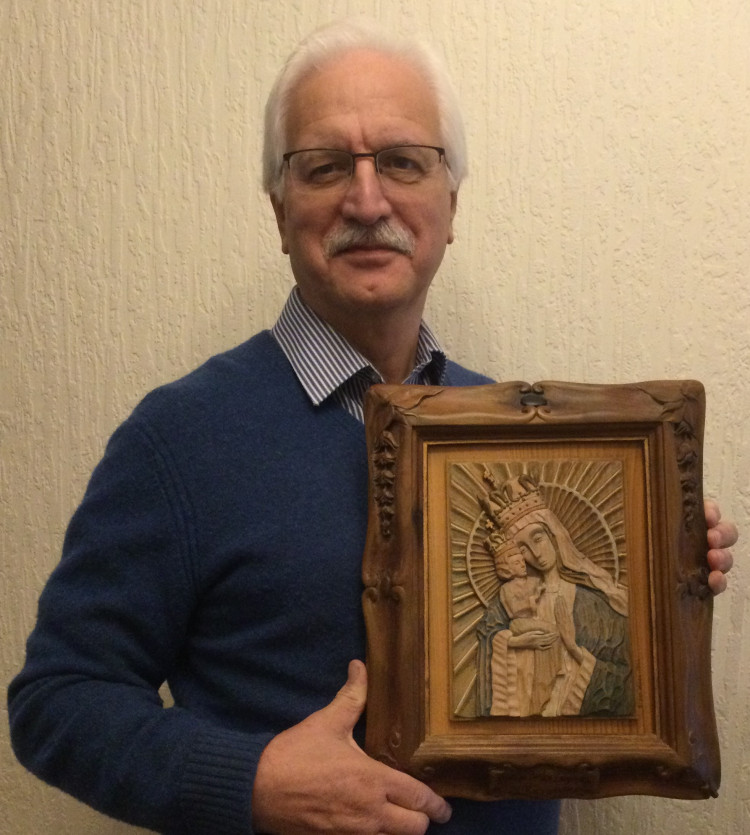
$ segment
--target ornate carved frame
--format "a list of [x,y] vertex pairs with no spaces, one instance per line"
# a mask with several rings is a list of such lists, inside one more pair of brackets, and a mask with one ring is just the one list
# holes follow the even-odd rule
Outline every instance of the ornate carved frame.
[[[371,474],[368,536],[363,565],[363,604],[367,630],[369,686],[366,747],[369,754],[428,783],[440,794],[478,799],[580,797],[644,794],[690,799],[716,796],[720,779],[720,761],[710,674],[712,600],[707,584],[705,521],[702,512],[702,452],[705,399],[702,384],[692,381],[658,381],[626,385],[591,385],[551,382],[532,385],[517,382],[466,388],[375,386],[367,396],[366,421]],[[451,693],[473,655],[456,653],[458,621],[464,616],[455,574],[462,564],[451,528],[450,471],[456,461],[507,462],[518,467],[551,457],[574,462],[604,457],[624,460],[624,524],[627,547],[628,620],[633,658],[634,712],[627,716],[458,716]],[[466,584],[469,607],[472,592]]]

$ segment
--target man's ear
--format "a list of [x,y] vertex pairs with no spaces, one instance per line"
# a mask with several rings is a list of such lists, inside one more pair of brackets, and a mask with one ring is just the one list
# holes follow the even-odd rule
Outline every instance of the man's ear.
[[450,194],[450,219],[448,233],[447,243],[452,244],[454,240],[453,222],[457,207],[457,191],[452,191]]
[[285,210],[283,200],[279,199],[276,195],[271,194],[270,198],[275,215],[281,241],[281,249],[284,254],[289,254],[286,236],[286,225]]

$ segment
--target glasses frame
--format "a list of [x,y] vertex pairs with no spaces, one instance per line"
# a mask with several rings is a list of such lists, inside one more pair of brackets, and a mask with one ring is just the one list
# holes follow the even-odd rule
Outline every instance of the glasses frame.
[[[381,173],[377,158],[382,154],[403,148],[420,148],[432,150],[438,152],[438,165],[445,160],[447,166],[446,152],[444,147],[419,144],[404,144],[386,147],[375,152],[361,152],[355,153],[340,149],[320,147],[299,149],[284,153],[282,157],[282,164],[286,163],[287,168],[291,173],[291,158],[298,154],[313,151],[330,151],[348,155],[351,159],[351,168],[348,179],[342,180],[338,187],[351,183],[356,167],[356,160],[363,158],[372,158],[376,172],[383,182],[395,185],[406,185],[390,179]],[[420,180],[408,185],[414,185],[419,184]]]

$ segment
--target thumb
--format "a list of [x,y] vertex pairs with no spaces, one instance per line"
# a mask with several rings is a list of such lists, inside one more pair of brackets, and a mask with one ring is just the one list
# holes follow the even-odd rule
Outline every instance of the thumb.
[[331,703],[323,711],[332,725],[332,730],[344,736],[350,736],[364,709],[367,695],[367,674],[365,665],[361,661],[353,660],[349,663],[347,681],[338,692]]

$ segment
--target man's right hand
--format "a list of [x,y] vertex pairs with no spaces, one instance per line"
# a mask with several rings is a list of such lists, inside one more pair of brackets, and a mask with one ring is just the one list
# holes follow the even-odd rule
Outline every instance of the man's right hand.
[[423,835],[431,821],[444,824],[451,816],[450,805],[424,784],[367,756],[355,743],[352,732],[365,706],[367,691],[367,674],[363,662],[351,661],[347,682],[329,705],[273,738],[264,751],[259,762],[253,792],[253,826],[256,832],[282,834],[330,832],[357,835]]

